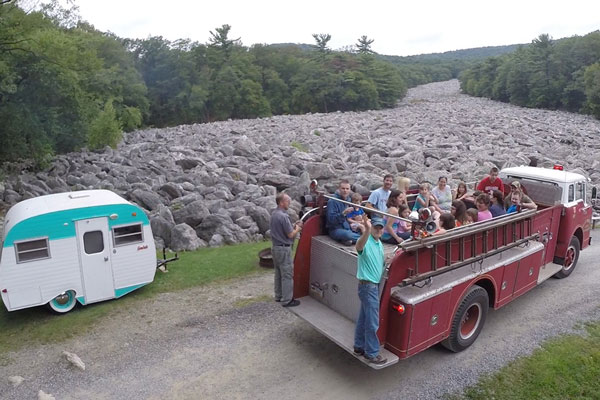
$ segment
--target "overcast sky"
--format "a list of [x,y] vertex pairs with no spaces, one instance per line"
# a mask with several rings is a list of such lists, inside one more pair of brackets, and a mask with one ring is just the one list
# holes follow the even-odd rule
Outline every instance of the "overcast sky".
[[240,38],[245,47],[260,43],[305,43],[314,44],[313,33],[326,33],[331,35],[330,48],[335,49],[355,44],[360,36],[365,35],[373,40],[372,49],[380,54],[395,55],[411,55],[487,46],[528,43],[541,34],[548,33],[555,39],[577,35],[583,35],[600,28],[600,0],[518,0],[491,1],[487,0],[441,0],[419,1],[348,0],[344,1],[324,0],[306,0],[293,2],[282,0],[159,0],[74,0],[80,9],[81,16],[100,30],[112,32],[123,38],[146,38],[150,36],[161,36],[169,40],[187,38],[203,43],[208,41],[210,31],[225,24],[232,25],[230,39]]

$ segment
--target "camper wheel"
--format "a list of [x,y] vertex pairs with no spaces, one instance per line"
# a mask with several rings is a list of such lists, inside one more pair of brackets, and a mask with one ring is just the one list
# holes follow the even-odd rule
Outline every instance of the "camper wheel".
[[66,313],[72,310],[76,306],[76,302],[75,291],[70,290],[60,294],[53,299],[47,304],[51,311],[55,313],[60,314]]

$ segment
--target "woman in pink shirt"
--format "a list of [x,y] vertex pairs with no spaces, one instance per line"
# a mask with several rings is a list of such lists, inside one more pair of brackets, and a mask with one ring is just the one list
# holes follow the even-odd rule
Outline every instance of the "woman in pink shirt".
[[491,219],[492,215],[489,210],[490,204],[490,200],[489,195],[485,193],[481,193],[476,199],[476,206],[478,211],[478,215],[477,220],[479,222]]

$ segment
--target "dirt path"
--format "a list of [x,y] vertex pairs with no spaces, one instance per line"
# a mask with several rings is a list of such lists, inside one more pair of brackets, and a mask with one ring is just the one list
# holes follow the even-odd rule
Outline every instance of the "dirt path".
[[[545,339],[572,330],[580,322],[600,318],[600,269],[598,263],[600,246],[596,244],[582,253],[578,267],[570,278],[563,280],[552,279],[502,309],[490,313],[483,332],[475,344],[465,352],[454,354],[435,347],[387,369],[376,371],[364,366],[289,312],[266,298],[271,295],[272,276],[264,273],[225,284],[162,295],[157,298],[114,313],[91,333],[59,344],[27,349],[11,355],[13,362],[0,368],[0,399],[34,399],[40,389],[61,399],[296,399],[435,398],[460,389],[476,381],[481,374],[494,371],[516,357],[530,353]],[[86,364],[86,371],[75,370],[60,357],[63,349],[78,354]],[[12,375],[24,376],[25,382],[14,389],[6,379]]]

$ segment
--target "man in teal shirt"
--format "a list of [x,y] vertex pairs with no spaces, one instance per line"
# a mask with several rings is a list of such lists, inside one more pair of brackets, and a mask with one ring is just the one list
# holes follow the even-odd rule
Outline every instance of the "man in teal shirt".
[[377,335],[379,324],[379,283],[383,272],[384,262],[383,246],[380,239],[383,233],[385,223],[380,217],[375,217],[370,221],[365,214],[361,227],[362,233],[355,246],[358,253],[358,262],[357,277],[359,281],[358,294],[361,304],[360,312],[356,325],[354,347],[354,352],[359,355],[363,355],[371,363],[380,365],[386,363],[387,359],[382,357],[379,353],[380,344]]

